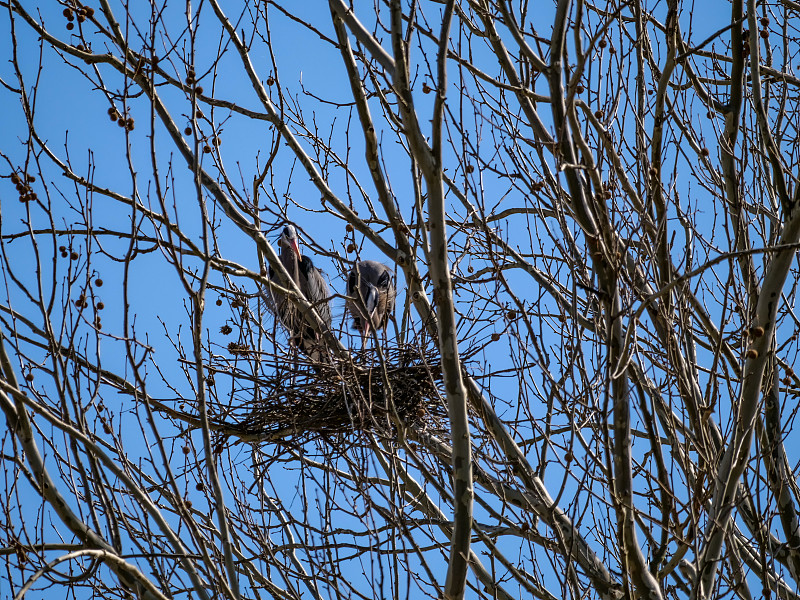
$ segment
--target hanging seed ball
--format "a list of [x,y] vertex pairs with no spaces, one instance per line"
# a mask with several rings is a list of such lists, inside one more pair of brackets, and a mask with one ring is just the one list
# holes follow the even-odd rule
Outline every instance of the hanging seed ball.
[[767,17],[762,17],[760,20],[761,25],[765,27],[769,25],[770,21],[771,20]]
[[76,47],[77,50],[81,51],[85,51],[86,49],[83,44],[78,44]]
[[30,183],[34,183],[36,180],[35,176],[34,175],[26,174],[25,176],[26,180]]
[[97,278],[95,281],[95,285],[98,287],[102,287],[104,282],[103,281],[101,278]]
[[748,350],[746,354],[746,358],[750,359],[754,359],[758,358],[759,354],[758,351],[753,348],[752,348]]
[[579,85],[576,86],[576,93],[581,94],[585,91],[585,87],[584,86],[579,84]]
[[424,94],[428,94],[429,93],[433,90],[432,89],[427,83],[428,82],[424,82],[422,86],[422,90]]
[[217,307],[218,306],[220,306],[224,303],[223,302],[221,298],[218,298],[215,303]]
[[66,251],[66,247],[62,245],[63,246],[59,246],[59,251],[63,253],[64,252]]
[[204,113],[201,111],[203,110],[198,109],[196,115],[198,119],[204,119]]
[[499,333],[493,333],[491,336],[491,340],[494,342],[499,341],[501,337]]
[[79,12],[77,16],[77,20],[79,23],[83,23],[85,21],[85,17],[83,13],[81,12]]
[[468,164],[465,169],[467,173],[472,173],[474,170],[474,166],[470,164]]
[[232,332],[232,328],[228,324],[224,325],[220,328],[220,332],[224,335],[228,335]]
[[202,95],[204,90],[202,86],[197,86],[195,89],[196,94],[201,95]]
[[507,318],[510,320],[515,320],[517,316],[517,315],[516,311],[512,310],[511,310],[507,312]]
[[93,18],[95,11],[92,7],[84,7],[84,11],[87,18]]
[[72,12],[70,8],[65,8],[62,13],[64,16],[65,17],[69,19],[72,15]]
[[347,246],[347,251],[348,253],[352,253],[355,252],[356,248],[355,244],[352,244],[352,243]]
[[26,191],[26,186],[22,183],[20,182],[16,184],[16,188],[17,192],[22,194],[23,193]]
[[345,228],[348,233],[353,232],[354,230],[354,228],[352,224],[348,223]]
[[34,376],[32,372],[28,372],[30,373],[26,374],[25,379],[26,381],[31,382],[34,380]]
[[212,148],[208,145],[206,144],[203,148],[203,152],[207,154],[212,152]]
[[183,446],[182,450],[185,455],[187,455],[189,454],[191,450],[189,446],[188,445],[184,445],[186,446]]
[[270,86],[274,85],[275,81],[275,79],[271,76],[269,76],[266,82],[268,86]]
[[763,336],[765,332],[764,328],[760,326],[756,326],[758,327],[754,327],[749,330],[750,335],[755,338],[758,338]]
[[97,305],[97,310],[103,310],[105,307],[104,303],[102,302],[98,302]]
[[202,482],[198,482],[195,487],[196,490],[199,491],[203,491],[204,489],[204,485]]
[[112,122],[116,122],[118,119],[118,113],[115,111],[109,113],[109,117]]
[[69,30],[73,30],[74,28],[74,23],[71,21],[69,21],[66,25],[66,29]]
[[215,381],[214,377],[210,376],[206,378],[207,385],[211,387],[215,386]]
[[213,145],[217,147],[219,147],[221,144],[221,138],[217,136],[216,135],[213,139]]
[[127,129],[132,131],[134,128],[134,119],[131,117],[129,117],[126,121],[126,125]]
[[186,136],[190,136],[192,133],[192,128],[188,126],[187,126],[184,131],[184,132]]
[[768,38],[769,36],[769,31],[766,29],[760,31],[760,36],[764,39]]
[[72,260],[76,260],[79,258],[79,254],[77,252],[73,251],[70,254],[70,259]]
[[112,432],[112,430],[110,426],[106,423],[103,424],[103,429],[106,434],[111,434]]
[[61,252],[61,257],[63,258],[67,258],[68,255],[66,251],[62,251],[64,252]]
[[710,111],[708,111],[706,116],[710,119],[713,118],[713,113]]
[[12,182],[13,183],[19,185],[21,182],[19,175],[15,172],[12,172],[10,178]]
[[120,128],[121,127],[126,127],[126,120],[122,118],[120,118],[117,122]]
[[706,157],[710,155],[710,151],[706,147],[702,148],[701,153],[702,156]]
[[599,119],[602,119],[604,116],[604,112],[603,110],[599,110],[595,112],[595,117]]
[[600,41],[599,39],[598,45],[600,48],[604,48],[607,46],[607,42],[605,39],[601,39]]

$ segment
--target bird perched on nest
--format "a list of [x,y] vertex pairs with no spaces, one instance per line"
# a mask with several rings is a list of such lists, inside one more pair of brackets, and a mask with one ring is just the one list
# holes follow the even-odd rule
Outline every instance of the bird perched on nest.
[[[315,267],[310,257],[300,254],[298,236],[294,225],[286,224],[278,241],[280,261],[307,300],[315,308],[326,328],[331,328],[331,311],[329,301],[329,289],[319,269]],[[291,343],[314,360],[320,360],[321,356],[319,339],[319,335],[294,305],[280,292],[270,289],[263,294],[269,308],[286,328],[289,332]],[[269,279],[277,280],[274,269],[269,267]]]
[[396,291],[393,274],[389,267],[376,261],[368,260],[357,263],[350,272],[348,279],[347,290],[349,298],[347,302],[347,309],[353,318],[353,328],[361,332],[363,342],[369,334],[371,328],[377,331],[385,326],[394,310],[395,306]]

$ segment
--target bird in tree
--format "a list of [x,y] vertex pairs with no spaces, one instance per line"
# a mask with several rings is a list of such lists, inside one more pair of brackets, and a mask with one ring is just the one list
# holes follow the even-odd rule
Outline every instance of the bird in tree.
[[[308,302],[314,307],[326,328],[331,329],[331,311],[329,302],[330,292],[319,268],[315,267],[310,257],[300,253],[298,236],[294,225],[286,224],[277,243],[280,249],[279,259]],[[281,292],[270,289],[264,293],[268,308],[272,311],[288,331],[291,343],[315,361],[321,358],[319,333],[308,323],[298,308]],[[269,267],[269,278],[279,282],[274,269]]]
[[366,340],[371,330],[377,331],[385,327],[395,307],[396,290],[392,270],[384,264],[370,260],[358,262],[349,273],[347,288],[348,295],[347,309],[353,318],[353,328],[361,332],[362,336],[362,342]]

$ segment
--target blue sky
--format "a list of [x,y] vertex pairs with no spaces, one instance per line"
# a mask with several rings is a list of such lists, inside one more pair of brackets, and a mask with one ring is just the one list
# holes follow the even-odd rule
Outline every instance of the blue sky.
[[[49,316],[65,341],[74,327],[77,342],[106,368],[132,380],[134,371],[122,337],[134,332],[149,395],[170,400],[180,393],[191,396],[192,374],[180,349],[190,349],[189,302],[169,256],[151,240],[155,227],[144,214],[102,194],[78,190],[43,156],[37,166],[16,95],[3,88],[0,92],[4,131],[2,176],[26,163],[51,205],[21,204],[8,178],[0,180],[4,234],[31,229],[75,230],[74,235],[37,236],[39,262],[29,239],[14,240],[3,248],[9,261],[2,299],[41,325],[44,317],[7,276],[11,272],[34,290],[42,279],[46,297],[55,271],[54,304]],[[40,137],[76,174],[161,212],[152,161],[153,151],[166,212],[197,244],[203,205],[220,225],[214,243],[218,255],[258,272],[258,256],[253,241],[229,223],[206,191],[199,200],[188,167],[161,125],[149,128],[149,104],[140,96],[114,98],[114,106],[135,118],[136,128],[127,133],[107,117],[111,97],[127,83],[110,68],[98,67],[109,93],[98,92],[96,73],[81,63],[69,65],[50,48],[44,48],[35,96],[35,124]],[[196,139],[188,97],[165,86],[159,89],[179,130],[192,129],[185,139],[201,148],[212,134],[222,139],[218,151],[201,155],[203,167],[216,178],[220,171],[213,161],[221,159],[238,202],[253,201],[253,180],[264,168],[274,147],[278,150],[258,194],[263,229],[274,243],[284,213],[301,228],[306,248],[326,275],[334,292],[334,320],[346,345],[359,346],[343,322],[343,274],[353,258],[386,260],[372,244],[347,231],[345,220],[324,210],[319,191],[270,123],[202,103]],[[363,157],[363,142],[341,58],[317,35],[269,9],[269,44],[259,39],[251,56],[259,79],[286,116],[306,152],[321,159],[324,179],[341,200],[364,215],[369,213],[366,198],[378,205]],[[462,315],[462,351],[499,337],[469,360],[475,376],[522,365],[529,369],[527,377],[498,375],[484,385],[500,414],[524,422],[517,433],[535,465],[540,457],[538,420],[556,400],[540,362],[548,361],[569,393],[584,384],[558,332],[558,306],[527,274],[510,269],[506,277],[523,300],[543,314],[534,337],[504,314],[514,303],[491,279],[462,287],[457,298]],[[460,98],[454,88],[449,93],[449,107],[470,127],[463,139],[451,129],[453,143],[445,153],[446,173],[491,215],[508,209],[530,207],[530,193],[520,184],[491,169],[503,167],[508,155],[496,154],[498,140],[513,139],[515,122],[500,123],[485,107],[475,110],[476,85],[467,83],[471,96]],[[359,523],[327,520],[327,510],[345,519],[321,493],[327,483],[283,447],[264,445],[256,449],[240,444],[226,448],[219,469],[230,505],[256,503],[252,482],[259,470],[253,464],[269,456],[273,476],[284,483],[267,491],[292,513],[325,528],[358,529]],[[263,113],[232,47],[226,46],[222,61],[214,65],[221,37],[208,5],[201,4],[193,61],[206,95],[237,102],[241,108]],[[111,409],[113,426],[132,462],[153,460],[152,473],[164,473],[151,439],[138,436],[144,409],[125,396],[82,379],[79,404],[87,406],[98,432],[102,429],[100,403]],[[259,288],[248,276],[213,274],[204,317],[204,341],[210,341],[209,363],[230,359],[226,344],[235,339],[243,312],[230,306],[234,293],[254,294]],[[556,280],[573,286],[575,280],[551,240],[562,238],[556,220],[534,216],[496,221],[498,232],[516,249],[535,257],[537,266],[554,269]],[[687,147],[675,142],[666,158],[681,165],[670,188],[688,214],[696,212],[709,241],[696,247],[699,252],[723,245],[724,221],[691,174],[692,156],[679,154]],[[383,165],[399,210],[409,224],[417,222],[409,156],[374,97],[369,105],[379,126]],[[204,511],[212,512],[194,488],[199,470],[194,455],[203,446],[199,433],[178,438],[174,423],[158,421],[184,492]],[[608,526],[609,518],[582,515],[590,500],[563,469],[551,468],[543,478],[572,516],[585,519],[586,532]],[[727,23],[729,3],[683,7],[684,34],[696,44]],[[423,37],[414,57],[415,102],[426,131],[434,95],[422,92],[422,82],[429,82],[435,46]],[[454,230],[450,257],[462,277],[489,267],[492,257],[469,252],[467,243],[482,243]],[[27,91],[32,91],[40,59],[34,34],[18,21],[16,33]],[[158,33],[156,48],[175,44],[174,61],[160,65],[179,79],[186,77],[178,58],[192,54],[192,44],[176,24],[169,39]],[[586,75],[611,90],[634,75],[612,71],[607,53],[591,63]],[[719,169],[713,131],[722,126],[719,118],[708,119],[696,101],[686,109],[696,116],[697,132],[711,146],[713,167]],[[361,556],[345,560],[357,588],[371,581],[392,589],[386,573],[361,573]],[[324,36],[333,36],[326,2],[299,6]],[[59,6],[40,7],[43,20],[62,39],[71,41]],[[252,391],[231,392],[238,383],[219,375],[217,402],[234,405]],[[366,515],[366,500],[342,484],[336,501],[349,502]],[[373,455],[364,449],[351,459],[371,473],[381,473]],[[497,64],[484,48],[473,55],[475,63],[496,77]],[[90,289],[91,311],[59,310]],[[586,356],[596,378],[589,387],[601,389],[603,356]],[[8,86],[17,85],[11,63],[0,65],[0,76]],[[454,220],[467,219],[464,209],[451,194],[448,202]],[[442,584],[446,556],[436,556],[430,566]],[[407,323],[402,276],[396,321]],[[103,331],[98,337],[90,325],[102,300]],[[167,22],[181,24],[184,6],[170,5]],[[530,516],[492,502],[490,506],[520,521]],[[581,445],[567,435],[550,456]],[[308,458],[323,459],[325,447],[304,446]],[[368,22],[372,3],[356,3],[356,12]],[[441,7],[426,3],[424,13],[435,23]],[[680,238],[673,248],[676,264],[682,265],[683,247]],[[10,36],[0,36],[2,56],[10,56]],[[60,258],[61,244],[78,253],[78,259]],[[137,234],[139,244],[102,230]],[[492,522],[488,508],[478,507],[475,518]],[[119,261],[135,248],[136,257],[125,270]],[[372,498],[381,506],[390,502],[377,487]],[[466,172],[477,154],[487,167]],[[33,349],[30,356],[49,365],[46,352]],[[127,30],[132,48],[141,47],[135,29]],[[369,544],[392,544],[392,536],[376,536]],[[717,406],[722,424],[727,422],[728,403]],[[722,282],[728,275],[726,263],[713,272]],[[224,324],[234,325],[233,337],[217,333]],[[53,431],[44,431],[60,448],[65,442]],[[184,255],[185,264],[200,269],[200,261]],[[512,537],[507,551],[514,556],[519,538]],[[638,223],[620,227],[637,237]],[[276,516],[266,509],[264,519],[274,527]],[[548,583],[557,576],[539,564]],[[740,328],[734,317],[726,336]],[[422,329],[417,315],[410,313],[415,329]],[[600,98],[587,94],[586,102],[601,104]],[[392,234],[381,229],[380,235],[392,244]],[[580,235],[573,221],[564,230]],[[449,503],[441,502],[442,511],[449,519]],[[629,121],[614,131],[632,131]],[[613,26],[611,44],[622,34]],[[87,222],[98,235],[86,237]],[[535,92],[548,94],[544,80]],[[536,164],[536,148],[526,156]],[[460,75],[451,65],[451,82]],[[181,453],[190,437],[190,454]],[[444,539],[431,527],[431,538]],[[352,242],[359,252],[346,252]],[[127,329],[123,317],[129,303]],[[427,456],[431,470],[439,467]],[[354,468],[343,460],[336,466]]]

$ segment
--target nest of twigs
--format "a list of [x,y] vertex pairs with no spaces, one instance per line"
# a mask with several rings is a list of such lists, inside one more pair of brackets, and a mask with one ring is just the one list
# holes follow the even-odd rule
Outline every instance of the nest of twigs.
[[353,361],[311,362],[305,357],[299,356],[296,361],[283,359],[281,367],[255,378],[243,372],[239,374],[226,369],[240,384],[246,380],[249,384],[239,386],[232,403],[248,412],[239,412],[237,423],[227,425],[244,437],[279,442],[302,442],[317,438],[327,439],[367,432],[393,437],[399,428],[410,427],[439,430],[444,428],[446,413],[438,387],[442,379],[438,355],[415,346],[381,348],[382,359],[374,349],[355,354]]

